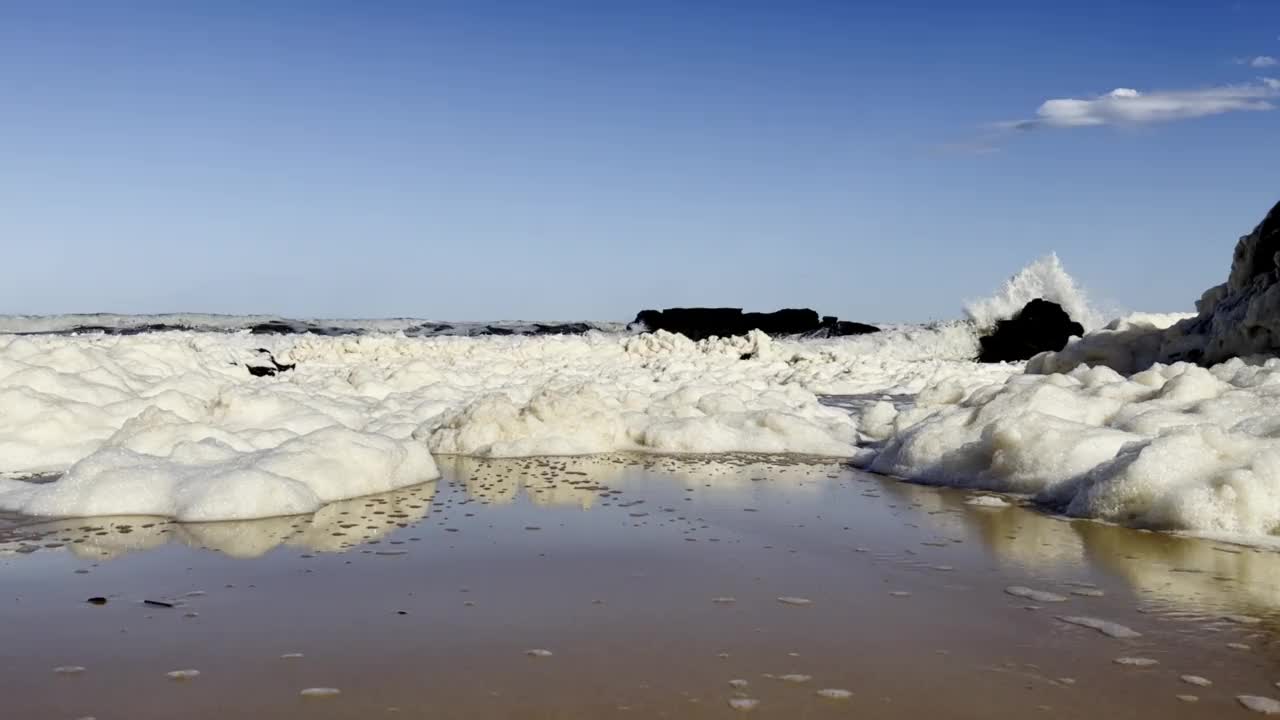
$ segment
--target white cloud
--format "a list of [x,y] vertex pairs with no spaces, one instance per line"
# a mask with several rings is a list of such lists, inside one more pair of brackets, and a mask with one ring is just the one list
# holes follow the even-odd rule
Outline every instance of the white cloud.
[[1263,68],[1277,66],[1280,62],[1274,56],[1258,56],[1251,59],[1248,64],[1252,67],[1257,68]]
[[1144,93],[1128,88],[1118,88],[1098,97],[1086,99],[1064,98],[1045,101],[1038,109],[1034,118],[1003,124],[1018,129],[1089,127],[1087,126],[1149,124],[1197,118],[1239,111],[1262,111],[1274,109],[1271,99],[1280,97],[1280,80],[1264,78],[1255,83],[1190,90],[1156,91]]

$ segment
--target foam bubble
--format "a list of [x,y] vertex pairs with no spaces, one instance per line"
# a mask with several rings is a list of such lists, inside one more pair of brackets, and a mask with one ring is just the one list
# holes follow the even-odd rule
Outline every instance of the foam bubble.
[[299,695],[308,698],[329,698],[341,694],[341,690],[337,688],[323,687],[314,687],[301,690]]
[[1272,698],[1262,696],[1246,695],[1238,695],[1237,700],[1241,705],[1247,709],[1261,714],[1274,715],[1280,714],[1280,702]]
[[1018,597],[1044,603],[1056,603],[1065,602],[1069,599],[1066,596],[1046,591],[1038,590],[1023,586],[1010,586],[1005,588],[1005,593]]
[[1065,616],[1056,618],[1063,622],[1095,630],[1100,633],[1116,639],[1127,639],[1140,637],[1142,634],[1126,626],[1114,622],[1096,618],[1080,616]]

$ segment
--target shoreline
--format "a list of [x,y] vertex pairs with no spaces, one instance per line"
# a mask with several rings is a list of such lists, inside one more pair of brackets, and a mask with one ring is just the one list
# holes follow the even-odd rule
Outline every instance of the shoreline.
[[[9,579],[0,618],[15,636],[0,652],[0,663],[19,689],[6,704],[21,717],[211,717],[242,713],[264,718],[439,714],[470,717],[737,716],[729,701],[738,697],[761,701],[752,712],[767,717],[1026,717],[1095,717],[1105,696],[1108,717],[1248,717],[1234,696],[1269,694],[1280,654],[1280,557],[1273,553],[1042,515],[1021,507],[985,508],[964,504],[972,493],[888,480],[826,461],[778,465],[742,459],[601,456],[585,458],[441,461],[444,477],[428,485],[336,504],[315,516],[190,525],[123,519],[60,523],[31,554],[0,553],[0,572]],[[1124,641],[1055,618],[1093,617],[1135,629],[1143,636]],[[1007,592],[1015,586],[1066,597],[1065,602],[1039,603]],[[340,696],[303,698],[297,694],[309,687],[338,687]],[[196,668],[202,675],[185,682],[168,680],[165,672]],[[1198,689],[1178,680],[1183,673],[1210,678],[1215,685]],[[1159,660],[1150,667],[1117,665],[1121,656]],[[846,701],[817,696],[823,687],[851,691]],[[62,665],[87,668],[75,677],[51,672]],[[141,605],[147,599],[174,603],[174,609]]]

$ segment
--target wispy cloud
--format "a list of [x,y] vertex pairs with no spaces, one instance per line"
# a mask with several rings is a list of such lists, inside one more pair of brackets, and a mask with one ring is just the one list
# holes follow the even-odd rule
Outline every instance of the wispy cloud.
[[1280,63],[1274,56],[1257,56],[1248,61],[1248,63],[1251,67],[1258,68],[1264,68],[1276,66]]
[[1177,121],[1241,111],[1267,111],[1276,107],[1270,100],[1280,97],[1280,79],[1262,78],[1258,82],[1190,90],[1174,90],[1143,92],[1128,88],[1118,88],[1100,96],[1086,99],[1068,98],[1050,99],[1041,104],[1033,118],[999,124],[998,127],[1026,130],[1045,128],[1071,128],[1110,125],[1138,125]]

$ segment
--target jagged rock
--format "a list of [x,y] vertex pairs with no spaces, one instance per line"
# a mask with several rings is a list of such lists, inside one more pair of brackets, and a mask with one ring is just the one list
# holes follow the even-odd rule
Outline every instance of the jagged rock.
[[879,332],[881,328],[867,324],[849,321],[840,321],[828,329],[828,336],[833,337],[866,334]]
[[261,348],[257,350],[259,357],[257,361],[245,365],[251,375],[255,377],[266,377],[275,376],[277,373],[291,371],[296,367],[296,363],[292,364],[281,364],[274,357],[270,351]]
[[1027,372],[1046,374],[1067,372],[1081,364],[1106,366],[1127,375],[1149,368],[1155,363],[1192,362],[1208,366],[1237,357],[1280,356],[1280,203],[1276,203],[1253,232],[1238,238],[1227,282],[1205,291],[1196,305],[1197,314],[1168,327],[1143,320],[1118,320],[1099,331],[1068,345],[1060,352],[1047,353],[1028,364]]
[[577,323],[543,324],[535,323],[533,327],[532,335],[580,335],[585,334],[591,330],[591,326],[586,323]]
[[1280,221],[1280,203],[1276,203],[1255,230],[1237,241],[1228,281],[1207,290],[1196,304],[1197,317],[1182,322],[1170,329],[1162,353],[1166,361],[1187,360],[1209,365],[1235,357],[1280,354]]
[[249,328],[251,334],[256,335],[294,334],[306,331],[296,325],[282,321],[268,321],[255,324]]
[[879,328],[859,323],[843,322],[832,316],[819,317],[816,311],[809,309],[784,309],[769,313],[745,313],[739,308],[671,308],[663,310],[642,310],[628,328],[652,331],[660,330],[682,334],[696,341],[714,336],[727,337],[744,335],[755,329],[770,335],[805,335],[815,337],[835,336],[877,332]]
[[978,360],[985,363],[1026,361],[1041,352],[1062,350],[1071,337],[1084,335],[1083,325],[1073,320],[1058,304],[1037,298],[1030,301],[1012,318],[999,321],[991,334],[980,338],[981,349]]

